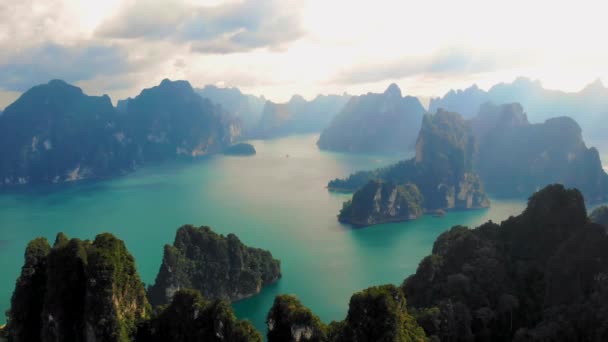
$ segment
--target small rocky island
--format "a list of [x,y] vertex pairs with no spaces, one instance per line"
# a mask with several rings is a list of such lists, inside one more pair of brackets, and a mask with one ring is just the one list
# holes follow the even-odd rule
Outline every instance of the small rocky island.
[[276,282],[281,276],[280,261],[274,258],[269,251],[245,246],[234,233],[224,236],[213,232],[210,227],[203,226],[198,228],[188,224],[178,229],[174,244],[165,246],[163,261],[156,279],[155,284],[148,289],[148,298],[153,305],[165,304],[170,302],[177,290],[187,288],[199,290],[205,298],[235,301],[252,296],[260,292],[263,286]]
[[355,193],[352,199],[344,203],[343,207],[338,216],[339,222],[349,223],[355,226],[366,226],[381,223],[403,221],[411,220],[419,218],[423,214],[422,203],[423,199],[416,185],[411,184],[399,185],[392,183],[387,183],[375,180],[371,180],[360,190]]
[[223,152],[224,155],[241,156],[251,156],[256,154],[256,150],[255,150],[254,146],[248,143],[237,143],[226,148]]
[[468,124],[459,114],[439,110],[435,115],[425,115],[417,141],[415,158],[398,163],[378,170],[357,172],[345,179],[337,179],[328,183],[329,190],[355,191],[352,201],[346,202],[338,218],[343,222],[347,222],[360,226],[391,222],[411,220],[421,216],[422,212],[436,212],[454,209],[458,210],[483,208],[488,207],[490,203],[480,179],[473,170],[473,161],[475,146],[475,138]]

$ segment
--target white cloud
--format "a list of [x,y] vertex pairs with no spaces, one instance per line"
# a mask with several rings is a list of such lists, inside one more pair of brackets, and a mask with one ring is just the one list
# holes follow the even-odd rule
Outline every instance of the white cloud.
[[520,75],[541,79],[546,86],[574,91],[599,76],[608,82],[608,49],[604,43],[606,9],[602,2],[585,0],[575,1],[483,1],[479,0],[441,1],[377,0],[373,1],[321,0],[115,0],[93,1],[65,0],[3,0],[0,7],[0,109],[15,95],[9,91],[22,90],[55,76],[78,84],[94,94],[109,93],[114,99],[137,94],[142,87],[153,85],[165,77],[189,79],[196,87],[209,83],[225,83],[279,101],[286,100],[295,92],[311,98],[317,93],[382,91],[389,82],[398,82],[406,93],[418,95],[439,95],[454,87],[462,87],[472,83],[487,85],[501,81],[509,81]]
[[117,15],[109,18],[100,25],[95,33],[101,37],[124,39],[169,40],[186,44],[190,43],[194,51],[205,53],[226,53],[243,52],[258,48],[278,48],[302,37],[303,33],[301,28],[298,2],[290,0],[247,0],[210,5],[203,5],[183,0],[133,0],[125,3]]

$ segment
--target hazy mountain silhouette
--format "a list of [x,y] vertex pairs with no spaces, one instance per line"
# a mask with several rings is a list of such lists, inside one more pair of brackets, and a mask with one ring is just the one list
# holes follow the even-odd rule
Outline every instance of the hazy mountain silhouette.
[[504,196],[524,196],[549,184],[558,183],[579,189],[588,201],[594,203],[606,201],[608,197],[608,176],[603,170],[597,149],[587,147],[583,139],[581,128],[572,118],[563,116],[548,119],[542,123],[532,124],[528,122],[526,114],[520,104],[514,103],[497,106],[489,103],[482,105],[478,115],[469,121],[478,142],[477,155],[475,161],[475,169],[481,177],[487,190],[491,193]]
[[440,98],[431,99],[429,106],[429,111],[434,111],[440,108],[461,113],[465,117],[470,118],[476,115],[481,105],[486,102],[501,103],[519,102],[527,111],[529,120],[533,123],[542,122],[552,117],[569,116],[579,123],[587,140],[595,145],[608,145],[608,141],[605,137],[605,127],[608,127],[608,90],[599,79],[587,86],[579,92],[568,92],[545,89],[539,81],[533,81],[527,78],[520,77],[511,83],[500,83],[493,86],[487,91],[481,90],[475,85],[463,90],[452,90]]
[[311,101],[307,101],[301,95],[295,95],[286,103],[275,103],[271,101],[266,102],[256,129],[252,133],[254,137],[261,138],[269,138],[297,133],[312,133],[319,132],[330,123],[335,116],[344,106],[351,97],[345,94],[343,95],[319,95]]
[[420,102],[417,98],[410,96],[403,97],[399,88],[396,84],[391,84],[384,93],[379,94],[375,93],[352,97],[342,110],[322,133],[318,142],[319,149],[348,152],[363,152],[402,153],[413,149],[422,122],[422,118],[425,111]]
[[219,87],[212,85],[207,85],[200,89],[195,89],[195,92],[204,98],[208,99],[214,103],[221,105],[226,111],[241,121],[243,130],[245,135],[256,126],[261,116],[266,100],[263,96],[260,97],[242,93],[237,87]]

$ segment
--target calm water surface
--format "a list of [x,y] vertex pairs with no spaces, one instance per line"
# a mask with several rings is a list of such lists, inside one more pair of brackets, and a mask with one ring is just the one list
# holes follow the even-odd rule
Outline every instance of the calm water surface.
[[494,200],[491,209],[449,213],[443,218],[426,217],[413,222],[389,224],[354,230],[337,222],[336,215],[348,195],[330,193],[324,188],[329,179],[345,176],[356,170],[377,168],[394,162],[397,158],[319,152],[315,144],[317,136],[305,135],[265,141],[252,141],[259,154],[252,157],[212,156],[195,163],[165,165],[146,168],[123,178],[89,184],[79,184],[50,191],[23,192],[0,195],[0,314],[8,309],[12,292],[23,261],[23,252],[28,241],[38,236],[46,236],[52,243],[57,232],[62,231],[71,237],[91,239],[100,232],[112,232],[124,241],[135,258],[143,281],[148,284],[153,282],[161,262],[164,244],[173,242],[176,229],[183,224],[208,225],[221,234],[236,233],[245,244],[270,250],[282,263],[283,278],[257,296],[234,304],[238,318],[250,319],[261,330],[265,331],[264,320],[275,296],[281,293],[295,294],[326,322],[344,319],[352,292],[377,284],[398,283],[414,271],[422,257],[430,252],[434,239],[442,232],[456,224],[474,226],[489,219],[500,221],[521,211],[525,202]]

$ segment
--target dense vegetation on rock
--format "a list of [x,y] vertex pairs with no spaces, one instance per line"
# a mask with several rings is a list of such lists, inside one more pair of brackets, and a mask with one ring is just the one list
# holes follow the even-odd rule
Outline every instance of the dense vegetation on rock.
[[238,143],[233,145],[232,145],[224,149],[223,153],[227,155],[233,155],[246,156],[255,155],[256,151],[253,145],[246,143]]
[[423,115],[425,111],[417,98],[409,96],[402,97],[401,91],[396,84],[391,84],[384,93],[380,94],[369,93],[361,96],[352,97],[340,112],[322,133],[317,144],[320,149],[347,152],[401,153],[413,147],[419,130]]
[[151,309],[147,300],[144,287],[136,271],[133,257],[129,254],[122,241],[107,233],[97,236],[93,242],[74,239],[69,240],[63,234],[59,234],[52,249],[45,238],[34,239],[28,246],[25,255],[25,262],[11,301],[11,309],[8,314],[8,329],[11,341],[17,342],[56,341],[129,341],[135,332],[137,324],[149,316]]
[[55,79],[47,84],[34,87],[26,92],[17,100],[7,107],[0,119],[0,171],[0,186],[27,184],[58,183],[83,179],[103,178],[125,173],[145,163],[177,158],[181,156],[192,157],[221,150],[232,143],[235,137],[239,135],[239,127],[217,106],[197,95],[187,82],[164,80],[159,86],[144,90],[140,95],[121,104],[121,112],[113,108],[109,96],[86,96],[81,89]]
[[527,208],[521,215],[510,218],[500,224],[489,222],[475,229],[457,226],[439,236],[433,247],[432,254],[422,260],[415,274],[404,281],[403,290],[408,299],[408,306],[428,335],[437,337],[443,341],[600,341],[608,339],[608,325],[604,322],[608,309],[608,238],[603,227],[589,222],[583,197],[577,189],[566,189],[561,185],[551,185],[536,193],[529,199]]
[[351,224],[355,226],[365,226],[388,222],[393,222],[411,220],[418,218],[423,214],[422,204],[423,200],[422,196],[416,186],[412,184],[399,185],[392,183],[387,183],[371,180],[362,188],[354,194],[352,200],[345,202],[338,216],[339,221]]
[[267,321],[268,332],[267,337],[269,342],[277,341],[327,341],[327,326],[314,314],[299,301],[295,296],[289,295],[280,295],[275,298],[273,305],[267,316]]
[[261,117],[255,130],[252,135],[257,138],[270,138],[297,133],[303,133],[320,132],[344,106],[350,97],[347,95],[320,95],[309,102],[299,95],[295,95],[286,103],[275,103],[271,101],[267,101],[262,112]]
[[60,232],[52,248],[45,238],[37,238],[28,244],[25,255],[25,262],[12,298],[11,309],[7,314],[8,322],[6,329],[0,329],[0,340],[6,335],[9,342],[94,341],[141,341],[145,342],[164,341],[187,342],[202,341],[240,341],[262,342],[262,337],[250,322],[237,320],[229,303],[222,300],[205,300],[198,290],[184,289],[177,291],[169,305],[161,305],[152,310],[136,270],[134,260],[122,241],[107,233],[98,235],[94,241],[70,239]]
[[608,176],[603,170],[598,151],[594,148],[587,148],[582,138],[581,130],[577,123],[568,117],[561,117],[549,119],[541,124],[530,124],[521,106],[516,103],[497,106],[488,103],[482,106],[477,116],[469,121],[477,138],[479,148],[475,161],[475,169],[479,174],[489,192],[504,196],[519,196],[531,193],[549,184],[560,183],[568,187],[575,187],[581,191],[589,202],[602,202],[608,200]]
[[605,138],[605,128],[608,122],[608,89],[598,80],[590,84],[580,91],[572,93],[545,89],[540,82],[524,78],[519,78],[511,83],[500,83],[485,91],[473,86],[464,90],[450,91],[444,97],[431,100],[429,110],[434,111],[440,108],[460,113],[467,118],[471,118],[476,115],[480,106],[485,102],[504,103],[519,102],[528,110],[529,118],[532,122],[542,122],[550,118],[558,116],[570,116],[582,126],[586,139],[596,145],[606,146],[608,142]]
[[235,301],[259,293],[263,286],[275,282],[281,277],[280,262],[272,257],[270,252],[260,249],[245,246],[233,233],[226,236],[214,233],[209,227],[197,227],[187,225],[178,229],[174,244],[165,246],[163,261],[154,285],[150,287],[148,293],[151,303],[155,305],[168,303],[176,291],[183,288],[191,288],[199,290],[205,298]]
[[[355,198],[367,198],[367,205],[358,201],[358,213],[374,211],[373,196],[363,195],[362,186],[366,184],[371,180],[378,180],[398,184],[413,184],[418,188],[422,198],[422,209],[429,211],[441,209],[469,209],[489,206],[489,202],[480,179],[473,171],[473,164],[475,149],[475,139],[469,126],[465,120],[457,114],[440,110],[435,115],[425,114],[416,146],[416,154],[415,158],[380,169],[372,171],[356,173],[343,180],[338,179],[329,182],[328,188],[344,191],[356,191],[351,202],[355,203]],[[345,210],[351,206],[347,203]]]
[[354,294],[351,298],[347,316],[344,321],[333,322],[328,326],[322,323],[317,316],[301,304],[297,298],[285,295],[277,297],[268,315],[268,342],[298,341],[324,341],[329,342],[366,341],[419,342],[427,340],[423,330],[408,312],[406,306],[406,300],[401,289],[392,285],[384,285],[385,286],[372,287]]
[[151,319],[140,326],[135,341],[140,342],[164,342],[168,341],[183,342],[208,341],[255,342],[262,342],[262,336],[253,326],[250,322],[237,320],[229,303],[221,300],[206,301],[197,290],[179,290],[173,297],[171,303],[155,314]]

